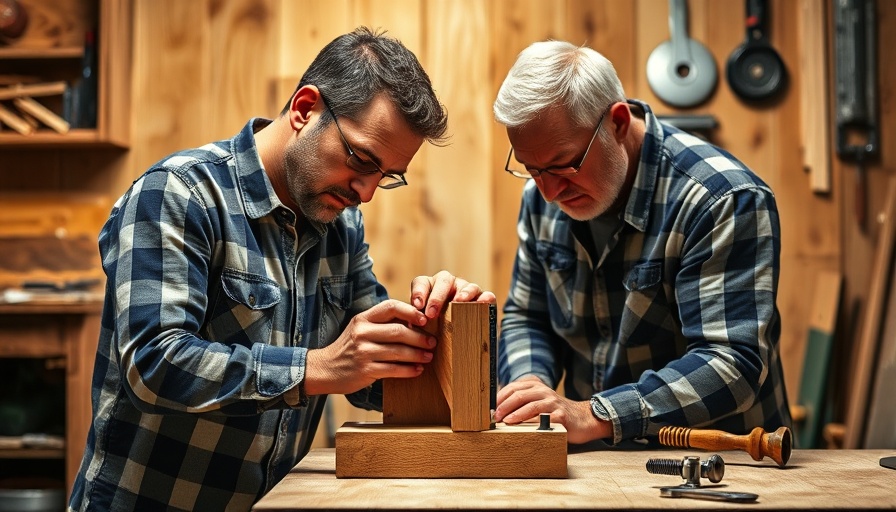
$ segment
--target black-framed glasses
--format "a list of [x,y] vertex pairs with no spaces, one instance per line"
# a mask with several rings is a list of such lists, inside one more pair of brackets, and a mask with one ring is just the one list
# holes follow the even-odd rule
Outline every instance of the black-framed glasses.
[[325,98],[321,95],[324,105],[332,117],[342,140],[348,153],[346,161],[346,165],[357,173],[364,175],[381,174],[381,177],[378,183],[378,187],[385,189],[394,189],[408,184],[403,174],[384,172],[375,162],[360,158],[353,149],[345,137],[338,122],[337,117],[330,107]]
[[[601,115],[598,123],[584,154],[576,166],[553,166],[542,169],[531,169],[525,166],[521,169],[510,167],[514,152],[511,146],[505,165],[505,171],[516,177],[524,179],[529,179],[538,177],[544,174],[550,174],[555,176],[564,177],[576,175],[585,161],[606,115],[612,106],[611,104]],[[517,161],[514,159],[520,165],[524,165]]]

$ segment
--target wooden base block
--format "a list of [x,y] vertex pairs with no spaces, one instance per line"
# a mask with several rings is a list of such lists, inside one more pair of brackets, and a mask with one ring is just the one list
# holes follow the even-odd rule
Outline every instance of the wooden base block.
[[449,426],[399,426],[363,422],[359,423],[346,423],[336,432],[336,477],[341,478],[359,477],[364,478],[567,478],[567,432],[561,424],[551,424],[551,431],[537,431],[538,424],[506,425],[499,423],[495,429],[477,432],[453,432]]

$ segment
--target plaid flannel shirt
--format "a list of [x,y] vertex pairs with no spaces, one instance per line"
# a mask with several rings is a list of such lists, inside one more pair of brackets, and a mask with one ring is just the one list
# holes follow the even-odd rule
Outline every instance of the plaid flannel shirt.
[[718,428],[733,433],[746,433],[758,425],[770,429],[791,424],[778,349],[780,321],[776,300],[779,273],[780,233],[778,214],[772,190],[742,163],[722,149],[658,121],[646,104],[630,99],[631,108],[645,112],[646,132],[635,182],[623,212],[586,222],[573,221],[554,204],[545,203],[533,181],[524,190],[518,224],[519,243],[509,296],[503,310],[498,366],[502,384],[533,374],[554,388],[565,373],[565,395],[572,400],[590,400],[595,416],[612,422],[614,443],[655,434],[662,425]]
[[[107,286],[92,389],[94,418],[69,507],[78,510],[247,510],[309,450],[326,397],[300,397],[307,350],[322,347],[336,339],[352,317],[388,297],[373,274],[360,211],[348,208],[331,225],[312,224],[303,232],[297,232],[294,213],[280,203],[263,169],[255,144],[254,132],[270,121],[254,118],[233,138],[169,156],[150,168],[117,202],[99,238]],[[353,404],[370,409],[381,409],[381,388],[378,384],[348,397]]]

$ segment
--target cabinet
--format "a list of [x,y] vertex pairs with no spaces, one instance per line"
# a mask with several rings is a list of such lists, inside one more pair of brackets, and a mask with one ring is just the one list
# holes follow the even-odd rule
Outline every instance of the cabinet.
[[[104,277],[95,238],[111,207],[104,195],[65,193],[0,193],[0,284],[0,373],[4,388],[0,392],[0,413],[20,410],[19,421],[2,424],[0,435],[7,436],[0,445],[0,489],[21,487],[19,482],[43,479],[69,493],[83,454],[91,419],[91,379],[101,320]],[[44,368],[53,368],[53,379],[21,379],[25,369],[35,369],[44,374]],[[57,445],[24,442],[28,434],[53,434]],[[45,380],[54,383],[51,399],[47,400]],[[58,442],[60,432],[63,437],[61,447]]]
[[[82,457],[90,423],[91,411],[90,403],[92,370],[99,330],[102,305],[100,300],[82,300],[72,301],[61,299],[36,303],[0,304],[0,358],[44,358],[62,361],[65,374],[65,444],[63,449],[42,448],[0,449],[0,465],[9,468],[22,467],[38,461],[61,463],[64,467],[64,478],[66,493],[70,492]],[[13,476],[26,478],[31,476],[27,470]]]
[[[131,66],[131,0],[17,0],[28,14],[28,24],[22,36],[5,44],[0,43],[0,88],[19,83],[35,82],[46,83],[65,82],[72,85],[81,78],[86,34],[93,30],[96,38],[96,126],[89,128],[74,128],[62,134],[41,124],[33,134],[25,135],[6,127],[0,132],[0,147],[127,147],[129,139],[130,84]],[[60,117],[64,114],[62,94],[39,99],[44,106]],[[0,101],[9,108],[9,101]]]

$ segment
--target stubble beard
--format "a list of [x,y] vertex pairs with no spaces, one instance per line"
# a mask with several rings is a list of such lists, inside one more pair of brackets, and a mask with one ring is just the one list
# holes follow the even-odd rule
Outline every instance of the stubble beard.
[[588,221],[607,213],[618,201],[626,180],[627,170],[627,163],[622,154],[615,146],[602,144],[601,151],[600,174],[594,178],[600,181],[600,187],[597,191],[596,197],[590,205],[574,209],[557,203],[561,210],[572,218],[579,221]]
[[328,193],[350,201],[353,204],[359,204],[360,200],[357,193],[350,189],[341,188],[334,185],[318,191],[314,188],[316,184],[324,181],[328,173],[319,157],[319,148],[322,131],[316,127],[312,132],[305,136],[289,143],[284,154],[284,166],[287,184],[290,196],[306,219],[321,223],[332,223],[345,208],[335,208],[323,200],[323,195]]

